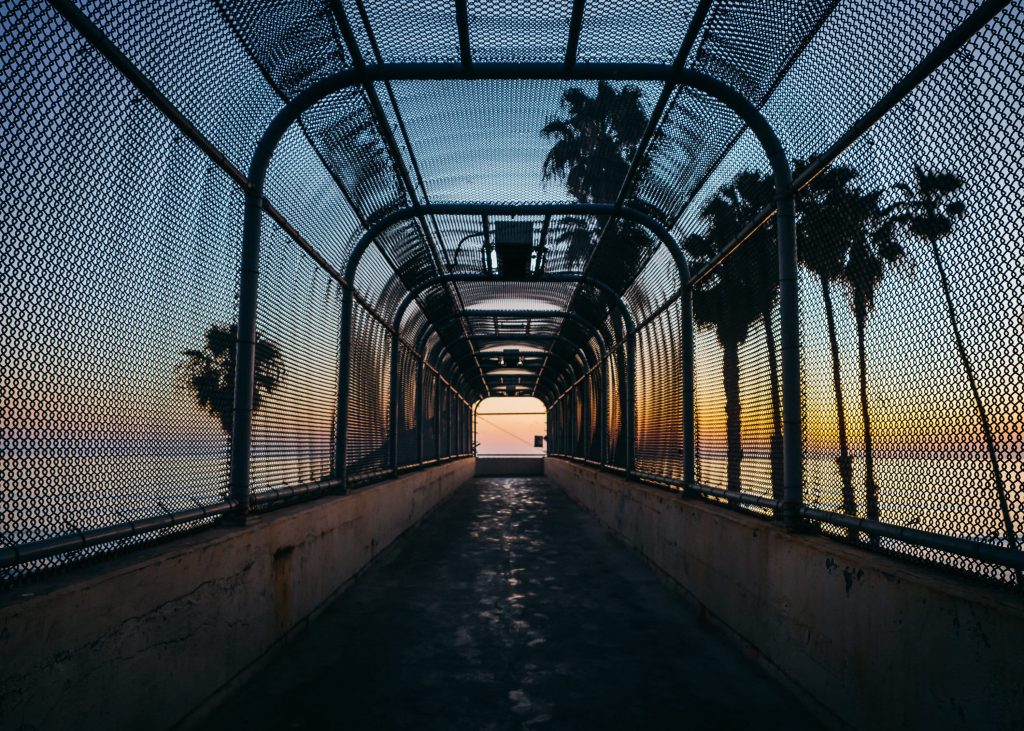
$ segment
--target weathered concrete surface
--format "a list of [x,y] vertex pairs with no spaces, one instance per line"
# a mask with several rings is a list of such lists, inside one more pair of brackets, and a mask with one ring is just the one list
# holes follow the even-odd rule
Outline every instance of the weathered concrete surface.
[[333,597],[380,551],[415,524],[473,475],[473,461],[466,459],[417,472],[343,496],[331,497],[270,513],[243,528],[216,528],[85,569],[0,599],[0,729],[158,729],[172,726],[235,680]]
[[756,519],[562,460],[548,459],[547,476],[673,580],[707,615],[786,681],[830,725],[869,729],[1024,729],[1024,602],[1020,597],[850,547],[818,536],[795,535]]
[[203,724],[204,729],[409,729],[414,731],[560,729],[631,731],[784,728],[803,731],[817,726],[788,692],[722,638],[707,630],[679,597],[663,586],[642,559],[609,535],[602,525],[546,480],[538,478],[490,478],[471,481],[388,556],[370,568],[354,589],[341,597]]
[[544,467],[545,459],[542,455],[537,457],[476,457],[476,476],[480,477],[487,476],[539,476],[544,474]]

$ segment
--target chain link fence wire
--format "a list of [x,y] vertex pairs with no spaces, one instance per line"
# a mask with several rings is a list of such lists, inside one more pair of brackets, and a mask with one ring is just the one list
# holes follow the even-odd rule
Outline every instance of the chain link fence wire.
[[[261,394],[253,422],[251,488],[256,496],[262,491],[324,481],[332,477],[338,396],[339,340],[342,287],[265,215],[262,242],[262,275],[260,281],[260,307],[257,323],[257,392]],[[353,385],[362,386],[362,381],[353,380]]]
[[[0,164],[0,372],[2,376],[0,446],[0,542],[11,547],[223,502],[229,442],[215,408],[199,408],[192,391],[190,355],[218,357],[209,350],[211,327],[232,321],[235,309],[242,196],[235,184],[186,139],[46,5],[30,2],[4,6],[3,112],[0,129],[3,139]],[[158,538],[198,524],[193,522],[84,550],[1,569],[4,580]]]
[[[14,555],[14,564],[1,569],[4,584],[208,524],[231,505],[227,490],[243,194],[225,165],[247,161],[256,137],[281,102],[210,7],[182,3],[158,8],[84,3],[86,13],[224,156],[215,158],[199,147],[54,9],[42,2],[3,3],[2,135],[7,141],[0,152],[0,248],[0,371],[3,375],[0,441],[0,548]],[[334,474],[341,284],[297,245],[293,235],[265,216],[257,350],[257,411],[254,425],[252,489],[256,495],[329,478]],[[345,263],[344,231],[354,231],[360,220],[302,133],[288,137],[275,158],[269,189],[294,216],[294,224],[329,261]],[[352,467],[356,480],[366,479],[385,467],[387,381],[374,378],[387,357],[383,327],[356,306],[356,362]],[[42,542],[69,548],[38,559],[19,559]],[[238,105],[209,105],[210,98],[245,99]],[[188,28],[198,29],[205,42],[186,42]]]
[[[804,513],[824,534],[869,548],[952,568],[1006,584],[1021,584],[1018,570],[975,553],[971,543],[1020,551],[1024,542],[1024,475],[1020,437],[1024,340],[1020,285],[1024,272],[1016,233],[1023,228],[1018,204],[1022,130],[1016,110],[1024,93],[1019,48],[1024,40],[1024,10],[1011,3],[870,126],[860,130],[842,154],[813,177],[799,176],[861,116],[979,4],[940,8],[930,3],[905,3],[910,22],[849,3],[838,3],[825,15],[800,56],[787,62],[785,75],[770,82],[747,79],[765,100],[765,111],[784,133],[801,189],[798,200]],[[671,183],[656,163],[638,190],[662,197],[661,209],[677,205],[673,232],[686,250],[693,270],[696,485],[716,488],[713,498],[771,518],[773,501],[781,500],[780,322],[774,221],[753,228],[774,205],[764,157],[743,128],[736,126],[718,153]],[[682,400],[667,405],[662,423],[657,399],[682,391],[676,376],[682,355],[679,331],[652,329],[673,307],[637,328],[635,473],[649,480],[680,487],[683,461],[659,443],[681,433]],[[680,125],[707,125],[713,104],[679,92],[650,155],[684,150],[694,164],[708,147],[687,146]],[[820,69],[838,55],[850,55],[853,65],[826,89]],[[552,411],[552,430],[569,429],[562,399]],[[552,453],[579,456],[554,432]],[[651,287],[653,259],[632,289]],[[930,535],[961,540],[958,549],[926,538]],[[896,537],[899,530],[920,531],[921,539]],[[632,310],[648,307],[641,292]],[[609,385],[615,394],[617,369],[613,366]]]
[[[366,63],[445,61],[563,62],[571,42],[570,2],[469,2],[469,46],[463,50],[451,6],[378,0],[132,3],[0,0],[1,84],[0,149],[0,349],[3,485],[0,491],[0,544],[17,547],[198,509],[177,524],[3,569],[12,579],[196,526],[233,505],[227,490],[244,171],[263,131],[279,109],[316,81],[351,67],[353,46]],[[576,57],[582,61],[674,61],[727,82],[761,109],[781,137],[798,179],[804,516],[828,536],[1013,584],[1022,579],[1006,565],[851,525],[851,517],[1020,552],[1024,531],[1021,402],[1024,398],[1019,196],[1024,19],[1021,3],[819,0],[757,6],[737,0],[700,0],[675,6],[595,0],[584,7]],[[392,393],[390,325],[408,291],[426,281],[462,273],[495,277],[494,229],[512,216],[416,215],[383,231],[358,262],[351,334],[347,467],[353,485],[395,473],[396,468],[472,452],[470,401],[486,395],[481,354],[500,349],[501,336],[546,338],[517,345],[541,370],[534,392],[551,401],[548,449],[674,486],[683,482],[683,349],[687,327],[694,327],[695,481],[723,501],[768,517],[781,496],[780,316],[769,166],[754,136],[727,107],[701,92],[659,82],[634,82],[653,121],[635,178],[609,181],[608,199],[651,214],[682,246],[697,278],[684,283],[668,250],[642,226],[591,216],[521,216],[533,229],[530,275],[522,281],[440,282],[422,291],[400,330],[396,391]],[[572,200],[564,186],[541,175],[551,141],[541,134],[570,87],[594,94],[596,81],[498,80],[373,82],[335,92],[307,109],[278,146],[268,176],[262,246],[252,484],[256,497],[336,476],[343,271],[368,227],[390,213],[431,202]],[[472,308],[564,308],[597,328],[567,318],[446,316]],[[581,273],[610,287],[620,301],[591,282],[542,282],[544,273]],[[901,80],[938,50],[948,58],[905,88]],[[977,31],[957,50],[943,39],[978,17]],[[682,289],[693,295],[693,320],[687,322]],[[411,348],[437,322],[421,354]]]

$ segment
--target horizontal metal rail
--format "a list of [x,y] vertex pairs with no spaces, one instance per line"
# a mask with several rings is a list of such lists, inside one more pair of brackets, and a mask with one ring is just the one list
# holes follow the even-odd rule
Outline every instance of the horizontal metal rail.
[[197,504],[195,508],[179,511],[168,511],[163,514],[104,527],[81,530],[47,539],[4,547],[0,551],[0,568],[5,568],[131,537],[211,517],[227,514],[237,508],[237,502],[229,498],[210,505]]
[[[1024,569],[1024,552],[989,543],[915,529],[878,521],[835,513],[803,505],[800,510],[802,518],[862,532],[867,534],[899,541],[907,544],[940,551],[1014,569]],[[679,492],[699,494],[730,502],[733,506],[749,506],[779,510],[783,502],[748,493],[730,491],[697,483],[691,484],[665,476],[635,471],[632,476],[654,486],[667,487]],[[565,458],[572,462],[580,460],[560,455],[548,454],[554,458]]]

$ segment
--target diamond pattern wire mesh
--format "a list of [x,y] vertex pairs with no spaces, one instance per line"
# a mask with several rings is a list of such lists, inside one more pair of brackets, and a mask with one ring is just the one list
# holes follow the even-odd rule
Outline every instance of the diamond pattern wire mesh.
[[[451,4],[379,0],[131,3],[84,1],[77,6],[186,121],[159,110],[48,4],[2,2],[0,88],[2,147],[0,294],[4,485],[0,493],[0,543],[19,545],[203,505],[226,505],[230,415],[228,374],[237,308],[242,192],[237,186],[272,115],[311,83],[351,66],[342,28],[347,21],[366,63],[460,61],[459,30]],[[1019,547],[1024,511],[1020,433],[1024,339],[1020,316],[1019,195],[1022,9],[1012,3],[870,128],[801,192],[799,202],[801,367],[805,505],[996,546]],[[356,483],[391,474],[396,467],[471,452],[469,399],[482,396],[478,351],[500,349],[487,336],[547,336],[519,346],[545,368],[536,393],[555,398],[584,375],[550,410],[549,449],[676,484],[683,476],[683,313],[680,276],[668,251],[641,226],[612,223],[601,217],[530,215],[537,273],[586,273],[617,291],[638,331],[625,341],[626,322],[609,295],[590,283],[534,280],[445,283],[422,291],[402,324],[397,374],[398,424],[391,425],[391,321],[409,289],[441,274],[492,274],[488,238],[509,216],[426,215],[408,219],[386,230],[362,257],[355,277],[347,445],[349,477]],[[365,229],[383,216],[417,203],[481,201],[570,201],[561,182],[540,175],[551,141],[540,134],[569,86],[594,92],[591,80],[381,81],[332,94],[307,110],[275,151],[265,193],[282,217],[264,215],[258,319],[258,405],[254,422],[252,488],[257,496],[335,476],[343,284],[338,280]],[[686,66],[725,80],[761,108],[798,166],[822,154],[981,3],[806,1],[646,3],[594,0],[584,6],[578,60],[673,62],[687,37]],[[696,480],[736,496],[779,499],[779,312],[775,272],[774,225],[770,220],[694,287]],[[771,192],[732,207],[729,227],[705,213],[724,187],[770,169],[753,135],[726,107],[702,92],[637,81],[648,113],[663,99],[643,171],[621,197],[669,227],[697,270],[712,254],[694,244],[703,236],[721,252],[774,201]],[[468,1],[468,50],[474,62],[564,61],[573,5],[569,0]],[[826,535],[1019,584],[1011,569],[840,527],[814,514]],[[409,348],[432,323],[460,309],[567,309],[599,327],[611,351],[603,364],[593,331],[573,320],[477,317],[446,319],[426,341],[427,365]],[[13,578],[195,525],[187,524],[4,570]],[[730,277],[747,281],[741,289],[707,295]],[[728,308],[743,324],[722,322]]]
[[[0,130],[4,140],[20,140],[19,145],[3,144],[0,167],[3,213],[0,223],[0,371],[3,377],[0,440],[0,534],[5,544],[22,544],[81,531],[222,501],[228,442],[216,418],[192,406],[181,367],[186,350],[201,347],[207,327],[234,317],[242,195],[229,179],[186,140],[47,7],[28,3],[4,8],[5,35],[12,43],[4,52],[3,88],[19,91],[16,100],[5,92]],[[1,571],[8,578],[128,545],[121,541],[85,553],[65,554]],[[131,539],[135,544],[171,532],[166,530]]]
[[[263,243],[264,274],[261,279],[260,308],[256,332],[280,350],[282,372],[279,385],[264,397],[254,419],[252,455],[253,465],[252,488],[255,492],[330,479],[333,466],[339,359],[338,340],[342,293],[341,286],[265,217]],[[363,331],[358,329],[354,340],[362,345]]]

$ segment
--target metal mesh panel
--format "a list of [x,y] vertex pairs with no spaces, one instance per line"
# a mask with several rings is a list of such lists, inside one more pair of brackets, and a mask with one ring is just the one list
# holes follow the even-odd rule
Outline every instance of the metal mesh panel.
[[[187,1],[157,2],[151,0],[129,3],[115,3],[104,0],[89,0],[78,5],[125,56],[131,60],[162,93],[238,167],[244,167],[250,158],[258,137],[282,103],[282,98],[237,40],[215,3]],[[211,104],[210,99],[231,99],[231,104]],[[79,38],[78,45],[85,46],[88,42]]]
[[369,479],[388,470],[388,445],[390,383],[388,375],[390,371],[390,338],[387,329],[357,302],[353,308],[350,371],[348,442],[345,450],[350,479]]
[[438,442],[438,396],[439,380],[434,372],[425,370],[424,374],[422,397],[422,419],[420,423],[422,431],[421,438],[423,442],[423,460],[435,460],[439,457]]
[[[805,279],[800,323],[805,334],[803,367],[806,395],[806,499],[809,505],[997,545],[1020,547],[1024,509],[1020,463],[1020,382],[1024,336],[1017,306],[1022,272],[1018,242],[1008,232],[1021,229],[1022,221],[1009,180],[1017,176],[1022,149],[1011,110],[1023,96],[1020,56],[1008,56],[1005,49],[1024,40],[1022,10],[1012,7],[885,117],[803,192]],[[884,547],[1010,580],[1013,572],[969,560],[882,539]],[[826,266],[836,247],[826,243],[839,239],[845,248],[845,266],[829,271]],[[844,439],[840,439],[839,414],[843,414]]]
[[418,417],[416,405],[421,393],[417,381],[418,365],[419,359],[407,346],[399,345],[399,380],[400,384],[399,427],[398,464],[403,465],[414,464],[418,458]]
[[682,479],[682,393],[681,308],[678,303],[661,314],[637,333],[636,396],[637,427],[636,468],[642,472],[677,479]]
[[[679,61],[727,82],[765,113],[798,168],[801,360],[805,514],[830,535],[1020,584],[1015,572],[947,550],[881,538],[887,525],[1018,550],[1024,517],[1020,436],[1021,369],[1019,209],[1022,11],[1018,5],[812,0],[755,4],[733,0],[681,4],[471,0],[461,31],[451,4],[364,0],[109,2],[55,0],[82,34],[42,2],[3,3],[3,46],[0,191],[4,200],[0,278],[4,485],[0,542],[22,544],[202,505],[225,509],[236,333],[243,173],[272,115],[313,83],[349,67],[346,23],[368,65],[400,61],[563,61],[577,39],[580,60]],[[260,267],[252,487],[258,504],[270,488],[294,487],[335,475],[342,294],[337,278],[372,221],[406,207],[445,201],[623,201],[670,227],[695,269],[715,267],[694,283],[696,488],[723,487],[727,500],[769,514],[781,496],[780,300],[773,221],[761,226],[720,263],[716,259],[777,200],[762,147],[738,116],[706,94],[656,81],[638,82],[643,113],[654,120],[635,155],[634,176],[615,163],[588,192],[542,172],[553,141],[540,130],[559,115],[569,87],[595,94],[597,81],[498,79],[364,82],[315,102],[287,132],[270,165]],[[683,479],[682,281],[671,253],[641,225],[587,215],[435,215],[418,213],[381,233],[359,263],[351,337],[347,462],[356,483],[391,473],[393,456],[402,464],[467,452],[471,415],[450,384],[475,397],[487,392],[478,369],[552,399],[550,451],[607,462],[671,484]],[[491,280],[440,284],[421,292],[400,330],[411,338],[435,328],[426,348],[442,375],[423,369],[405,342],[398,351],[397,444],[391,444],[390,322],[408,291],[431,277],[482,274]],[[529,270],[524,279],[501,281],[490,237],[512,219],[533,225]],[[900,83],[962,23],[996,17],[909,93]],[[447,316],[466,309],[563,309],[602,329],[600,336],[574,318]],[[493,354],[513,341],[542,375],[501,374]],[[800,171],[838,141],[845,152],[817,177]],[[594,276],[612,289],[534,277],[558,272]],[[873,520],[872,532],[837,527],[850,515]],[[850,126],[877,103],[886,108],[852,135]],[[640,329],[622,344],[628,318]],[[611,351],[598,368],[601,336]]]
[[607,418],[608,440],[607,452],[608,464],[625,467],[625,437],[623,427],[623,403],[622,398],[624,394],[623,373],[625,366],[623,354],[625,346],[616,350],[614,355],[608,359],[606,391],[609,395],[606,406],[608,413]]
[[[205,333],[213,323],[230,322],[235,306],[241,195],[234,185],[43,4],[27,3],[4,7],[4,88],[19,90],[16,96],[4,94],[0,133],[6,142],[0,150],[0,372],[2,376],[0,447],[0,535],[4,544],[15,545],[134,520],[220,501],[225,491],[228,441],[217,416],[198,405],[188,383],[186,350],[203,348]],[[11,577],[164,535],[166,531],[9,569]]]
[[[342,293],[340,286],[285,234],[265,217],[264,225],[260,306],[257,328],[257,373],[266,372],[274,376],[273,388],[257,389],[262,394],[253,422],[252,461],[252,489],[287,487],[326,479],[331,475],[334,458],[334,435],[337,410],[338,356]],[[266,361],[276,356],[277,366],[271,368]]]

